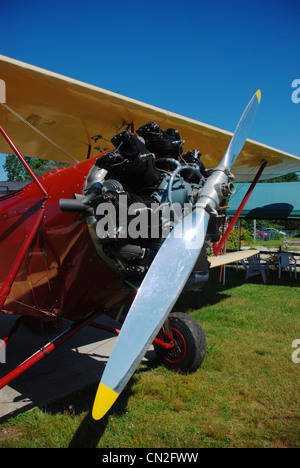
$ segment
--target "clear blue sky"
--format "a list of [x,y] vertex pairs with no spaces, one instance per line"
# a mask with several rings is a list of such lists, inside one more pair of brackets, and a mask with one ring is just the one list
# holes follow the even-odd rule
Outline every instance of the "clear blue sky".
[[34,0],[11,0],[1,5],[0,54],[8,56],[86,82],[201,121],[233,132],[245,106],[252,95],[259,87],[262,91],[262,102],[250,138],[296,155],[300,156],[300,105],[292,102],[292,82],[300,77],[300,0],[217,0],[211,1],[195,0],[107,1],[99,0],[42,2]]

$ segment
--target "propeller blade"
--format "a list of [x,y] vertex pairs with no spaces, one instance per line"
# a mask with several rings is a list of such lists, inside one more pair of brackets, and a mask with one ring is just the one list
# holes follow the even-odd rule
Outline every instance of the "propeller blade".
[[105,369],[95,398],[92,415],[95,420],[102,418],[117,398],[129,380],[162,326],[186,283],[202,248],[205,239],[209,218],[204,209],[195,210],[178,223],[162,245],[152,263],[130,309]]
[[194,211],[180,221],[165,240],[155,257],[133,302],[117,340],[105,369],[95,397],[92,413],[93,418],[97,420],[103,417],[113,404],[129,380],[162,326],[184,287],[191,273],[203,246],[211,213],[215,212],[223,196],[221,187],[229,181],[228,171],[244,145],[253,122],[260,100],[260,91],[256,92],[248,105],[242,116],[223,159],[207,180],[201,191]]
[[261,97],[261,92],[259,89],[254,95],[250,101],[243,114],[236,128],[233,136],[228,147],[224,156],[219,166],[225,166],[230,169],[233,163],[234,163],[242,149],[248,137],[250,130],[252,126],[260,103]]

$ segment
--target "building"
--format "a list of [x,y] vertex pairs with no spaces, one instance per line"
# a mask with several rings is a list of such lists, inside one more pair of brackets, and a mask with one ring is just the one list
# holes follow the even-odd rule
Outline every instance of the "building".
[[12,194],[20,190],[25,186],[27,185],[29,181],[0,181],[0,197],[1,197]]

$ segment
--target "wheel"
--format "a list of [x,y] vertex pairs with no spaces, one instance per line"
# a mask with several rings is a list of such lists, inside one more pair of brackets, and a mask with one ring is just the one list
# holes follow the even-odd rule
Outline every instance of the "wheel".
[[[179,370],[185,372],[194,372],[199,368],[204,360],[206,353],[206,340],[205,335],[201,327],[197,321],[184,313],[176,312],[169,315],[169,326],[173,335],[174,347],[170,349],[166,349],[155,343],[154,347],[158,358],[161,363],[170,369],[175,370]],[[161,330],[157,337],[161,341],[168,342],[164,329]]]

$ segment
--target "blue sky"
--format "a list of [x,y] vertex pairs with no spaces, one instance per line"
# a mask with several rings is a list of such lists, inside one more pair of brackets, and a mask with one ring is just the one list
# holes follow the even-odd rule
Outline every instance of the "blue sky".
[[85,0],[40,2],[33,0],[11,0],[1,5],[0,53],[7,56],[86,82],[201,121],[233,132],[241,114],[252,95],[259,87],[262,91],[262,101],[250,138],[296,155],[300,156],[300,105],[292,102],[292,82],[300,77],[300,0],[216,0],[209,2],[201,0],[119,1]]

